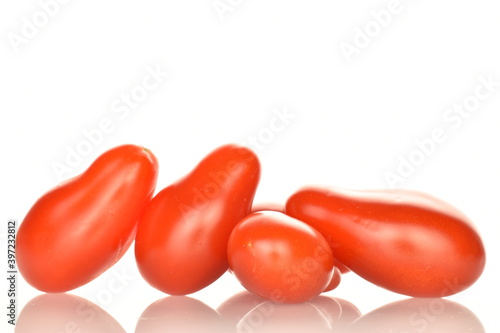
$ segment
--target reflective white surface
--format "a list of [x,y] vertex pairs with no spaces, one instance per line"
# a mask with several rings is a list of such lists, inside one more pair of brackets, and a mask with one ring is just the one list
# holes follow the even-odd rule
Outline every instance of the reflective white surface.
[[[400,332],[481,333],[485,332],[483,325],[474,313],[461,304],[443,299],[407,299],[387,304],[366,314],[362,315],[355,305],[345,300],[326,296],[320,296],[308,302],[299,304],[276,304],[244,291],[231,297],[215,309],[196,299],[184,296],[169,296],[154,302],[145,309],[138,319],[135,329],[135,333],[176,332],[203,332],[212,333],[236,332],[240,333],[251,332],[302,332],[309,331],[321,333],[325,332],[385,332],[389,333]],[[77,296],[69,294],[43,294],[32,299],[24,308],[19,317],[15,332],[20,333],[36,332],[40,333],[59,332],[125,332],[124,328],[112,317],[96,304]]]

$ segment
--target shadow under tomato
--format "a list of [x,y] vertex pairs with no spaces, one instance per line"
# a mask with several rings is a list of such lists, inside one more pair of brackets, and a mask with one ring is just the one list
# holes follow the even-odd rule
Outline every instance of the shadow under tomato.
[[95,304],[88,300],[74,295],[65,294],[45,294],[35,297],[25,305],[20,314],[15,329],[15,333],[31,333],[35,332],[40,333],[69,332],[90,333],[125,333],[125,331],[117,321],[105,311]]
[[153,303],[144,310],[140,317],[135,330],[136,333],[177,332],[181,333],[196,332],[196,333],[203,332],[209,333],[216,332],[221,333],[228,332],[228,328],[222,317],[214,310],[199,300],[184,296],[168,296]]
[[450,332],[457,333],[485,333],[484,328],[480,321],[473,312],[464,306],[455,302],[446,299],[436,298],[411,298],[400,301],[393,302],[369,312],[355,322],[350,326],[348,331],[353,333],[370,332],[378,332],[382,333],[397,332],[418,333],[416,332],[437,333],[446,333]]

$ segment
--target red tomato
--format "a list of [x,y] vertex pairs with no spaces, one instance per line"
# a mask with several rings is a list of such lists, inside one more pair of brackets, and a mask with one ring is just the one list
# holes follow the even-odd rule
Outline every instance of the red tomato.
[[148,149],[133,145],[123,145],[107,151],[97,158],[85,172],[78,176],[64,182],[41,197],[28,212],[18,231],[16,248],[19,270],[28,283],[39,290],[47,292],[65,292],[83,285],[97,277],[120,259],[132,243],[140,214],[151,198],[155,188],[158,170],[157,159]]
[[236,226],[231,234],[228,244],[228,258],[230,267],[237,278],[246,289],[260,296],[277,302],[290,303],[304,302],[318,295],[326,289],[332,277],[334,265],[333,254],[327,242],[319,232],[304,223],[279,212],[266,211],[253,213],[246,217]]
[[151,286],[171,295],[183,295],[195,292],[209,285],[221,276],[228,268],[226,252],[229,235],[236,223],[249,213],[260,176],[260,164],[255,154],[247,148],[234,145],[226,145],[217,149],[204,158],[192,172],[177,182],[160,191],[151,201],[139,225],[135,246],[135,253],[140,273]]
[[355,273],[377,285],[398,293],[416,297],[443,297],[462,291],[474,283],[482,273],[485,263],[485,251],[479,235],[466,217],[456,209],[437,199],[422,193],[404,190],[357,191],[309,187],[300,190],[289,198],[286,205],[286,213],[309,224],[323,234],[329,241],[335,256]]

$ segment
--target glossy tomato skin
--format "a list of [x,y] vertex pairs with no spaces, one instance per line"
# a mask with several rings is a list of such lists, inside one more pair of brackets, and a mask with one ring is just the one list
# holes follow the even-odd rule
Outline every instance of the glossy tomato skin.
[[133,241],[140,215],[154,193],[158,171],[158,164],[155,156],[147,149],[134,145],[122,145],[109,150],[97,158],[84,173],[62,183],[42,196],[30,209],[18,230],[16,246],[19,270],[27,282],[37,289],[46,292],[65,292],[86,284],[104,272],[121,258]]
[[[258,203],[253,205],[252,208],[251,213],[262,211],[274,211],[278,212],[285,213],[285,205],[276,203],[268,202]],[[335,257],[335,271],[330,286],[324,291],[329,291],[335,289],[339,285],[340,281],[340,277],[336,273],[340,272],[342,275],[351,271]]]
[[450,205],[436,198],[419,192],[404,190],[357,191],[319,187],[307,187],[298,191],[289,198],[286,205],[286,213],[311,225],[324,235],[328,240],[336,257],[354,272],[369,281],[394,292],[416,297],[443,297],[462,291],[474,283],[482,273],[485,263],[485,250],[479,235],[465,215]]
[[249,213],[260,177],[260,164],[256,155],[247,148],[231,144],[220,147],[209,154],[184,178],[160,191],[151,201],[139,225],[135,246],[136,259],[140,273],[150,285],[170,295],[186,295],[197,291],[207,286],[219,278],[228,268],[226,253],[229,235],[236,223]]
[[298,303],[307,301],[319,295],[330,283],[334,267],[334,260],[332,252],[325,238],[316,230],[304,223],[279,212],[264,211],[251,214],[246,217],[236,226],[231,234],[228,244],[228,258],[230,267],[237,278],[246,289],[260,296],[273,301],[283,303]]

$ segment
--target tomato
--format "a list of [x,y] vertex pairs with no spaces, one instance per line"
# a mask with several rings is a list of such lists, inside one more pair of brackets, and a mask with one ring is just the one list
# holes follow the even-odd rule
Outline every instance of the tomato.
[[234,229],[229,239],[228,246],[228,258],[230,267],[236,277],[246,289],[260,296],[276,302],[291,303],[304,302],[318,295],[326,289],[332,277],[334,265],[333,254],[327,242],[319,232],[304,223],[279,212],[266,211],[251,214],[244,218]]
[[141,315],[137,324],[135,331],[137,333],[176,332],[192,333],[207,332],[228,332],[226,325],[221,316],[214,310],[199,300],[184,296],[169,296],[155,302],[146,308]]
[[[336,288],[340,284],[341,280],[341,275],[349,272],[350,270],[336,258],[334,258],[335,267],[334,272],[332,279],[327,287],[324,292],[330,291]],[[284,213],[284,205],[279,204],[275,203],[262,203],[258,204],[254,204],[252,207],[251,213],[263,211],[274,211]]]
[[227,256],[227,241],[232,230],[236,223],[249,213],[260,176],[260,165],[257,157],[251,150],[235,145],[225,145],[210,153],[185,177],[160,191],[151,201],[139,225],[135,246],[136,259],[140,273],[151,286],[171,295],[183,295],[195,292],[207,286],[216,280],[228,269]]
[[366,314],[359,319],[350,326],[348,332],[356,333],[375,332],[419,332],[440,333],[444,332],[463,333],[467,332],[484,333],[485,329],[476,315],[467,308],[455,302],[446,299],[438,298],[410,298],[385,305]]
[[120,324],[104,310],[95,304],[83,298],[74,295],[66,294],[42,294],[29,301],[24,307],[19,315],[15,328],[15,333],[30,333],[34,332],[41,333],[68,332],[118,333],[124,333],[126,332]]
[[354,272],[371,282],[394,292],[416,297],[443,297],[462,291],[474,283],[482,273],[485,263],[485,251],[480,236],[465,215],[450,205],[436,198],[416,191],[402,190],[357,191],[314,187],[307,187],[298,191],[289,198],[286,204],[286,213],[309,224],[323,234],[329,241],[335,256]]
[[39,198],[27,214],[18,231],[16,247],[19,270],[27,282],[37,289],[47,292],[65,292],[86,284],[104,272],[121,258],[133,241],[139,217],[154,193],[158,170],[157,159],[148,149],[134,145],[122,145],[107,151],[97,158],[85,172],[76,177],[62,183]]

